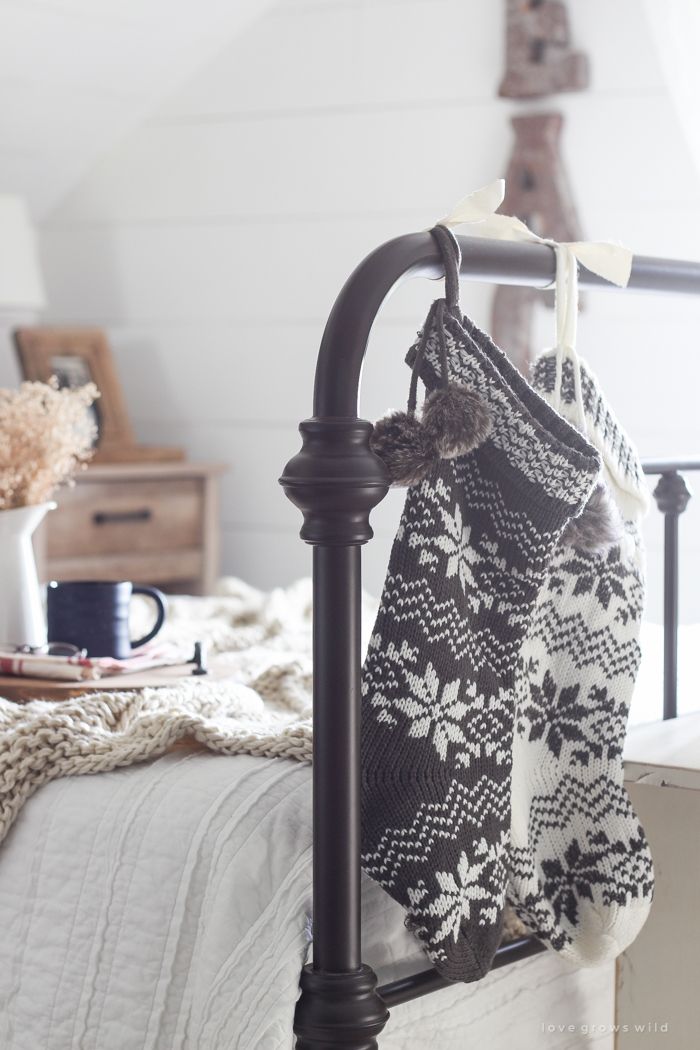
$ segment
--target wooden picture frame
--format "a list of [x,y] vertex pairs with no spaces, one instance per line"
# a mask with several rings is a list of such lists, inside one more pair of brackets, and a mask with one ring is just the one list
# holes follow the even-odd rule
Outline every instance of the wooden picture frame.
[[92,462],[123,462],[183,460],[183,449],[140,446],[136,443],[112,353],[104,331],[96,329],[48,328],[32,327],[14,330],[14,339],[23,376],[27,380],[47,382],[52,375],[58,375],[61,385],[80,385],[91,380],[95,383],[101,395],[95,404],[96,421],[98,426],[97,448]]

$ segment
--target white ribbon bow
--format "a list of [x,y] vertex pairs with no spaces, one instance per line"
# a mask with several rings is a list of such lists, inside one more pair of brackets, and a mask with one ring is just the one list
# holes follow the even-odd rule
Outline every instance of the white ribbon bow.
[[[464,197],[447,216],[436,224],[453,227],[466,223],[480,225],[475,235],[497,239],[543,243],[557,248],[557,242],[537,236],[521,221],[516,217],[494,214],[505,198],[505,179],[498,179],[487,186]],[[619,286],[626,287],[630,276],[633,254],[629,249],[611,242],[563,242],[561,246],[569,249],[580,262],[589,270]]]
[[464,197],[449,215],[439,221],[438,225],[453,227],[464,223],[478,224],[477,234],[489,238],[546,244],[554,248],[556,255],[556,348],[544,352],[555,356],[556,366],[553,406],[559,412],[561,401],[561,388],[564,357],[572,363],[578,423],[585,434],[587,430],[582,391],[580,363],[575,347],[578,310],[578,274],[577,259],[589,270],[617,285],[626,288],[630,276],[633,254],[629,249],[610,242],[558,242],[536,235],[516,217],[494,214],[505,198],[505,180],[499,178],[487,186]]

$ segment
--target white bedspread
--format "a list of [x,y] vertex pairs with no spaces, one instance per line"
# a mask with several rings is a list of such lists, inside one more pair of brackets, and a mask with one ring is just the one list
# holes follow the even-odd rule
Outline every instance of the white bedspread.
[[289,1047],[292,1014],[308,940],[310,853],[309,766],[294,762],[183,752],[110,773],[50,782],[27,803],[0,849],[0,1004],[0,1045],[6,1050],[173,1050],[177,1048]]
[[[93,776],[64,778],[45,785],[26,803],[0,849],[0,1046],[5,1050],[292,1050],[291,1028],[300,970],[308,951],[311,896],[311,817],[310,766],[298,762],[180,751],[149,762]],[[477,986],[453,988],[395,1009],[381,1043],[382,1050],[424,1050],[427,1040],[441,1033],[440,1050],[460,1050],[474,1038],[486,1039],[492,1050],[538,1050],[542,1023],[612,1023],[613,969],[577,971],[548,954],[493,973]],[[401,910],[374,882],[363,882],[363,956],[385,981],[426,966],[418,945],[403,927]],[[571,1037],[558,1032],[546,1035],[546,1047],[564,1048]],[[596,1031],[596,1038],[581,1045],[611,1048],[611,1038]]]

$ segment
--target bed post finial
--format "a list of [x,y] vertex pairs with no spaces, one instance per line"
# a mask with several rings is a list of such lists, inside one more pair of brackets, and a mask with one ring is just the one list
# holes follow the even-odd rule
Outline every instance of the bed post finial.
[[391,483],[387,469],[380,459],[370,451],[369,441],[373,428],[370,422],[356,418],[314,418],[303,421],[299,426],[303,442],[302,450],[288,463],[280,480],[287,496],[304,514],[304,522],[300,535],[308,544],[330,546],[346,546],[366,543],[373,535],[369,522],[369,513],[385,496]]

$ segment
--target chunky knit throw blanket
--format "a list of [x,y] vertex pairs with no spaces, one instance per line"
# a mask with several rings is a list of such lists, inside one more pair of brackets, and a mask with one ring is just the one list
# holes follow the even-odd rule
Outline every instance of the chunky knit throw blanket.
[[[207,641],[210,651],[231,666],[231,677],[213,684],[196,678],[170,688],[94,693],[62,702],[33,701],[22,706],[0,698],[0,837],[2,841],[25,800],[41,785],[56,777],[105,771],[155,757],[186,736],[214,751],[228,755],[240,753],[312,761],[311,697],[311,581],[303,580],[287,589],[265,594],[231,578],[220,581],[218,596],[203,599],[182,597],[170,599],[170,615],[161,637],[181,644],[189,656],[194,639]],[[368,613],[373,614],[371,599],[367,599]]]

